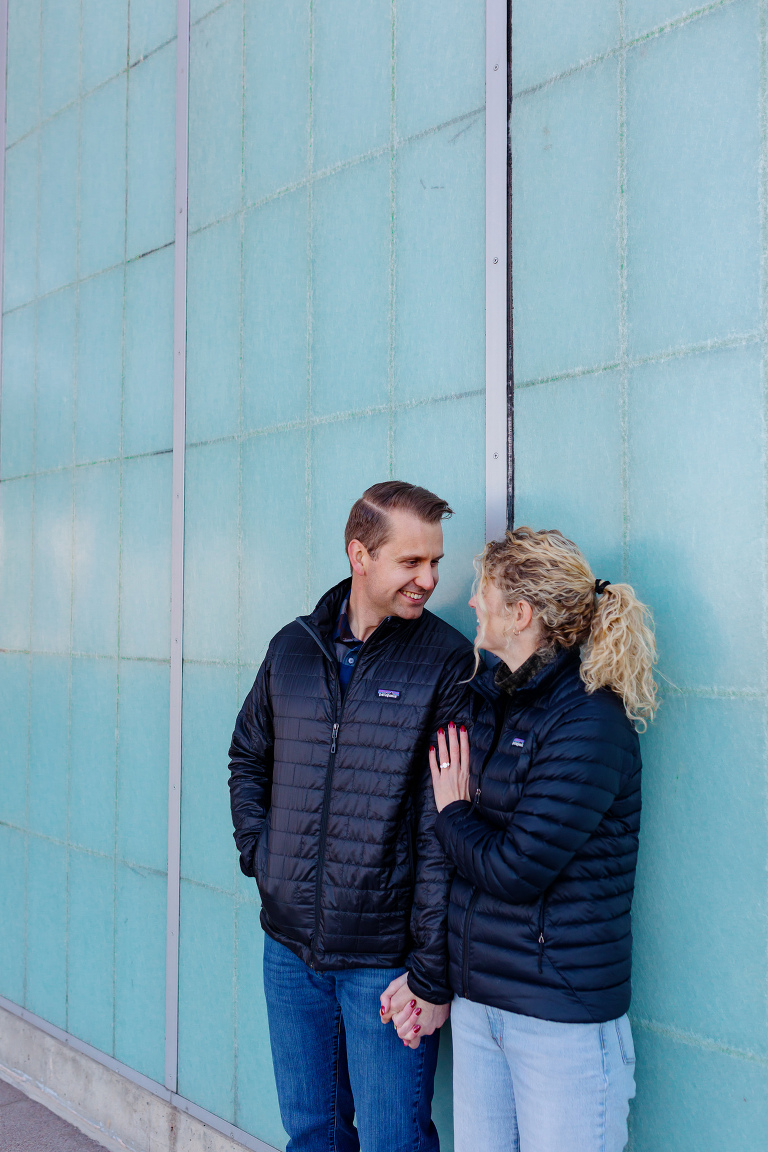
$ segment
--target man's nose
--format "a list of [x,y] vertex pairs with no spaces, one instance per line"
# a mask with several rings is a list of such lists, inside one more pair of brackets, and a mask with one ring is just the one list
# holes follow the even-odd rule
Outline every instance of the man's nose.
[[426,565],[420,569],[419,573],[415,580],[416,585],[425,591],[429,591],[433,590],[437,582],[437,577],[432,570],[431,565]]

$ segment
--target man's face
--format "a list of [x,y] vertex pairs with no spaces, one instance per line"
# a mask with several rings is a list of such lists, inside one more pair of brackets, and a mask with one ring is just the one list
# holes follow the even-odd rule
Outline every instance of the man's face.
[[396,616],[406,619],[418,619],[438,582],[438,564],[443,555],[443,536],[441,522],[430,524],[403,510],[394,510],[389,513],[390,535],[374,558],[366,550],[360,557],[363,574],[356,573],[356,586],[371,612],[383,619],[387,616]]

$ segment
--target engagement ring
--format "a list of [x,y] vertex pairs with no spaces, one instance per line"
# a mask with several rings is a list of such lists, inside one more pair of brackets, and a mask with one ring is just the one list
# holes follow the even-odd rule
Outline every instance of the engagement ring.
[[444,770],[450,767],[450,761],[448,762],[444,762],[439,764],[439,769]]

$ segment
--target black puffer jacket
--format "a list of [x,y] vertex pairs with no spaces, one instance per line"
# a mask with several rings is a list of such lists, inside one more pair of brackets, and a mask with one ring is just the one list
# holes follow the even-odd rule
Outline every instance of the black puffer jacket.
[[230,750],[231,807],[242,871],[257,878],[262,901],[262,926],[271,936],[318,970],[408,965],[411,991],[436,1004],[452,998],[447,981],[446,915],[452,871],[434,834],[435,810],[426,751],[438,726],[467,719],[470,693],[465,682],[473,669],[472,647],[460,633],[427,611],[415,622],[389,616],[365,643],[342,702],[331,635],[351,582],[347,579],[322,598],[312,615],[299,618],[276,634],[237,720]]
[[638,738],[617,696],[605,689],[588,696],[579,674],[579,654],[563,651],[512,696],[496,687],[492,673],[484,672],[475,683],[486,699],[472,730],[470,802],[449,804],[439,815],[435,831],[457,869],[449,910],[450,981],[458,994],[471,1000],[541,1019],[575,1023],[603,1022],[623,1015],[630,1003],[631,933],[630,917],[640,824],[640,759]]

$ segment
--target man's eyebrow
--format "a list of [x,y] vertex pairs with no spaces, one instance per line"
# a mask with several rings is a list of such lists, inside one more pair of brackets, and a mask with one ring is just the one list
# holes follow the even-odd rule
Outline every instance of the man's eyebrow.
[[[410,554],[404,555],[395,558],[395,562],[398,563],[404,562],[410,560],[421,560],[426,558],[416,554]],[[437,556],[431,557],[431,562],[438,562],[444,558],[444,553],[442,553]]]

